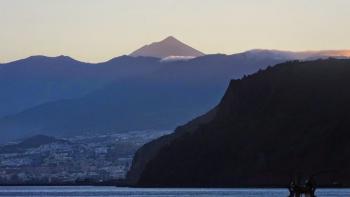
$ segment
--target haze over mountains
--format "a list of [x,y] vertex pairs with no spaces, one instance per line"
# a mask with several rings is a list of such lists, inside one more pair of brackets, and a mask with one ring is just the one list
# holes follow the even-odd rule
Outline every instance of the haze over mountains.
[[252,55],[268,56],[272,56],[276,58],[277,59],[282,59],[303,60],[310,60],[315,59],[332,57],[345,58],[350,57],[350,50],[332,50],[312,51],[304,51],[298,52],[288,51],[274,50],[258,49],[254,49],[246,52]]
[[[231,79],[238,79],[245,75],[251,74],[267,67],[292,59],[327,57],[324,52],[300,57],[300,53],[268,50],[256,50],[230,55],[206,55],[184,44],[172,37],[168,37],[164,40],[142,48],[129,56],[121,56],[106,62],[95,64],[84,63],[65,56],[53,57],[35,56],[5,64],[0,64],[0,91],[6,93],[0,95],[0,122],[1,142],[5,142],[19,138],[40,134],[59,136],[74,135],[86,133],[102,133],[108,131],[114,132],[147,129],[172,129],[207,111],[218,103],[225,91]],[[197,57],[190,59],[181,59],[181,61],[160,61],[164,58],[174,57]]]

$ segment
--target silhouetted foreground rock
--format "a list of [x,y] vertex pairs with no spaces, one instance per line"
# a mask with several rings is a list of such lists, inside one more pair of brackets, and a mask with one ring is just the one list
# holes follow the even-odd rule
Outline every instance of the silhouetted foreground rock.
[[350,60],[329,59],[304,62],[288,62],[265,70],[239,80],[232,80],[226,93],[219,105],[209,113],[177,129],[175,133],[161,138],[147,144],[137,152],[129,176],[129,182],[138,186],[167,187],[217,187],[250,186],[280,186],[287,185],[292,175],[297,174],[310,175],[316,173],[321,173],[315,177],[318,184],[341,184],[350,186],[350,88]]

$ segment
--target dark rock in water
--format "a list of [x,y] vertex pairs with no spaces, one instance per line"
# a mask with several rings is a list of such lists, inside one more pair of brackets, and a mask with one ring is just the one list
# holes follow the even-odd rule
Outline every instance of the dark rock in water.
[[278,65],[239,80],[232,80],[226,93],[219,105],[215,109],[215,113],[211,112],[177,129],[175,133],[147,144],[137,152],[129,176],[129,181],[138,186],[169,187],[223,187],[246,186],[286,186],[294,173],[309,175],[324,171],[330,172],[314,178],[319,185],[330,184],[334,182],[350,186],[350,88],[350,60],[329,59],[304,62],[290,62]]

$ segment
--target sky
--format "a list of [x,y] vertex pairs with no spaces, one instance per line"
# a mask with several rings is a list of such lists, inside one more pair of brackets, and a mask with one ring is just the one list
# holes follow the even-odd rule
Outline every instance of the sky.
[[128,54],[140,47],[151,42],[159,41],[170,35],[207,54],[220,53],[231,54],[251,49],[274,49],[300,51],[309,50],[338,49],[350,49],[350,0],[344,0],[0,0],[0,62],[4,63],[34,55],[44,55],[51,56],[66,55],[85,62],[102,62],[121,55]]

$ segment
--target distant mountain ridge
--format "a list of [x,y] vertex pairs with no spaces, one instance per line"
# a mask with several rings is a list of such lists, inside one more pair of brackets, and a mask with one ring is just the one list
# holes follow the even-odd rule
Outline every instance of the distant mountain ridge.
[[[85,63],[66,56],[49,57],[43,56],[35,56],[0,65],[0,119],[1,141],[25,137],[36,134],[59,135],[84,132],[102,132],[107,130],[170,129],[182,124],[206,111],[216,105],[227,86],[229,80],[240,78],[245,75],[253,73],[272,65],[293,59],[305,57],[296,52],[269,50],[255,50],[231,55],[216,54],[212,55],[205,55],[195,52],[198,57],[190,56],[168,56],[161,59],[157,57],[144,57],[120,56],[105,62],[97,63]],[[172,37],[163,40],[162,46],[174,44],[182,48],[184,44]],[[191,55],[187,53],[178,55]],[[140,109],[144,113],[139,113]],[[323,53],[322,58],[326,57]]]
[[[135,75],[116,80],[81,97],[47,102],[0,119],[1,142],[22,137],[27,137],[38,134],[54,136],[79,135],[86,132],[91,133],[95,132],[140,130],[149,129],[171,129],[205,112],[216,104],[225,90],[230,79],[235,78],[240,78],[244,75],[250,74],[269,66],[286,60],[277,60],[266,57],[249,58],[241,54],[235,55],[208,55],[185,61],[162,62],[155,58],[137,57],[121,57],[117,59],[120,64],[125,65],[118,69],[120,73],[122,68],[128,71],[144,67],[149,63],[148,69],[139,75]],[[110,61],[111,65],[115,65],[114,61]],[[98,66],[105,67],[105,63]],[[131,65],[134,60],[135,66]]]
[[149,45],[146,45],[135,51],[130,54],[130,56],[136,57],[141,56],[149,57],[166,58],[170,56],[189,57],[197,57],[205,55],[205,54],[181,42],[172,36],[170,36],[159,42],[155,42]]
[[81,97],[116,80],[120,80],[125,78],[139,76],[153,72],[160,68],[159,59],[155,58],[121,56],[113,59],[106,62],[95,64],[86,63],[75,60],[67,56],[50,57],[42,56],[32,56],[25,59],[19,60],[5,64],[0,64],[0,117],[7,115],[14,114],[34,106],[47,102],[63,99],[68,99]]

